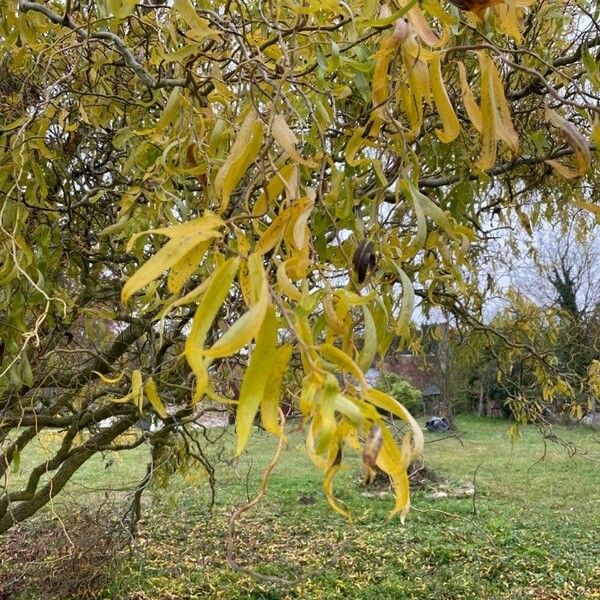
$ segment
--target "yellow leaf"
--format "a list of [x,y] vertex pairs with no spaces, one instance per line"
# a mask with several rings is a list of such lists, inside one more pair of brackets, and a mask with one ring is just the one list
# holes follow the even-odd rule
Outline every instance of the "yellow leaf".
[[276,350],[272,358],[272,365],[269,374],[268,384],[262,397],[260,406],[262,423],[265,430],[278,435],[284,435],[279,420],[279,406],[283,379],[292,355],[292,344],[285,344]]
[[385,117],[384,106],[390,96],[389,92],[388,71],[390,63],[397,51],[399,44],[393,35],[387,35],[381,40],[379,48],[375,55],[375,64],[372,85],[372,96],[373,106],[381,119]]
[[[446,42],[449,35],[449,31],[448,27],[443,27],[443,32],[441,37],[438,37],[432,30],[424,16],[418,4],[409,9],[407,17],[412,27],[419,37],[428,45],[432,47],[442,47]],[[411,3],[404,0],[400,0],[400,6],[406,6]]]
[[402,453],[398,447],[393,437],[386,427],[382,426],[381,430],[383,439],[382,445],[379,453],[377,457],[377,466],[387,473],[392,483],[396,497],[394,509],[390,512],[389,519],[399,513],[403,522],[410,508],[409,483],[407,472],[408,466]]
[[141,236],[149,234],[160,234],[173,239],[179,239],[191,236],[202,232],[219,229],[225,225],[224,221],[219,217],[213,213],[207,211],[203,216],[172,226],[148,230],[133,235],[128,242],[127,247],[127,251],[131,250],[136,240]]
[[292,258],[287,261],[280,263],[277,269],[277,280],[280,290],[291,300],[298,302],[302,301],[303,295],[292,283],[287,272],[287,264],[291,261],[297,260]]
[[341,449],[339,447],[332,463],[330,464],[325,473],[323,483],[323,488],[327,501],[334,510],[347,519],[351,521],[351,514],[337,502],[333,493],[333,480],[338,471],[341,469],[341,458],[342,454]]
[[495,9],[497,15],[498,15],[501,27],[504,32],[510,36],[519,44],[524,40],[520,30],[520,25],[516,10],[516,0],[503,0]]
[[494,95],[494,90],[492,68],[492,60],[488,55],[483,52],[479,52],[478,55],[480,63],[481,73],[481,113],[483,126],[482,131],[482,151],[481,156],[476,163],[476,167],[481,170],[485,170],[489,169],[494,165],[496,158],[496,127],[497,113]]
[[600,218],[600,205],[598,205],[593,203],[580,200],[574,200],[573,203],[577,206],[588,211],[592,212],[598,218]]
[[101,373],[97,371],[92,371],[93,374],[98,375],[103,382],[109,384],[115,384],[119,382],[123,377],[125,373],[125,371],[113,378],[110,378]]
[[546,117],[549,122],[560,130],[562,135],[573,149],[576,167],[575,169],[561,163],[557,160],[547,160],[545,162],[553,167],[559,174],[568,179],[572,179],[582,176],[589,170],[591,163],[591,153],[588,142],[572,123],[561,116],[556,112],[546,107]]
[[363,464],[368,473],[367,478],[367,483],[371,483],[374,478],[376,473],[375,468],[377,459],[383,443],[383,437],[381,428],[378,424],[373,424],[365,442],[363,453]]
[[230,196],[250,165],[254,162],[260,150],[263,139],[263,124],[255,111],[251,110],[243,121],[236,138],[224,163],[216,174],[214,185],[217,196],[221,198],[220,210],[225,211],[229,203]]
[[[203,351],[206,338],[218,311],[228,294],[231,286],[239,267],[239,258],[230,258],[221,265],[215,272],[211,282],[203,296],[194,316],[190,332],[186,340],[184,355],[196,377],[200,379],[203,384],[208,383]],[[197,381],[196,400],[204,391]]]
[[315,434],[314,432],[316,420],[313,419],[310,426],[307,431],[305,443],[306,450],[309,457],[312,463],[318,468],[324,470],[327,468],[327,460],[323,457],[317,454],[315,448]]
[[132,372],[132,376],[131,380],[132,384],[131,387],[132,399],[136,404],[140,412],[142,412],[143,406],[143,397],[142,376],[140,371],[136,369]]
[[403,62],[408,75],[408,79],[409,85],[406,94],[410,94],[411,98],[406,99],[406,107],[407,113],[411,122],[411,132],[414,136],[420,131],[423,121],[423,111],[422,106],[423,100],[430,102],[431,92],[429,70],[425,61],[423,51],[413,39],[409,38],[403,46],[402,53]]
[[[232,355],[250,342],[257,334],[261,327],[270,303],[270,296],[266,276],[262,262],[260,264],[259,283],[254,285],[255,289],[253,299],[255,303],[249,310],[227,329],[225,333],[216,341],[214,345],[203,352],[205,356],[211,358],[219,358]],[[253,254],[249,259],[249,275],[251,284],[253,284],[253,277],[252,266],[261,258]]]
[[293,219],[289,226],[291,229],[291,240],[296,249],[302,250],[307,247],[309,237],[309,233],[307,223],[314,206],[315,198],[315,194],[313,190],[307,189],[307,196],[294,204],[293,208],[294,214]]
[[533,236],[533,231],[530,220],[527,214],[519,207],[515,207],[515,211],[518,217],[521,224],[529,236]]
[[158,133],[162,131],[174,122],[180,114],[181,88],[176,86],[171,92],[168,98],[161,116],[155,125],[137,131],[137,135],[144,135],[148,133]]
[[299,406],[300,410],[305,417],[311,414],[315,405],[315,400],[321,386],[321,382],[313,381],[310,375],[303,378],[302,387],[300,395]]
[[188,26],[190,30],[188,33],[189,36],[197,40],[202,39],[212,32],[211,31],[206,20],[202,18],[197,14],[193,5],[189,0],[174,0],[173,5]]
[[482,133],[483,126],[481,110],[477,104],[473,93],[467,80],[466,70],[464,65],[461,61],[457,61],[459,72],[459,79],[463,101],[467,115],[475,128],[478,132]]
[[281,212],[272,222],[261,236],[255,247],[255,252],[260,255],[264,255],[265,254],[277,246],[283,238],[284,233],[292,214],[292,210],[288,207]]
[[293,160],[299,163],[313,168],[317,168],[317,163],[311,160],[304,159],[299,153],[296,148],[298,141],[296,136],[288,125],[283,115],[277,115],[273,120],[271,128],[271,132],[274,138],[289,156]]
[[377,349],[377,333],[374,319],[370,311],[366,305],[362,307],[363,313],[364,327],[363,346],[359,356],[358,363],[359,368],[365,373],[371,366],[375,357]]
[[356,128],[346,145],[344,156],[347,163],[351,166],[356,166],[361,163],[362,159],[355,157],[361,149],[367,142],[362,136],[365,128],[361,127]]
[[168,416],[166,409],[158,393],[157,387],[155,382],[151,376],[145,381],[145,392],[147,397],[151,404],[158,414],[162,419],[166,419]]
[[121,301],[125,304],[133,294],[161,275],[165,271],[173,266],[180,261],[197,246],[200,242],[212,237],[219,237],[220,234],[213,232],[208,232],[195,236],[191,236],[184,238],[173,239],[168,242],[153,256],[145,263],[130,277],[122,288]]
[[261,402],[265,394],[271,392],[265,388],[269,382],[269,369],[277,341],[278,324],[274,308],[270,306],[258,333],[255,346],[251,354],[249,363],[242,381],[236,416],[236,426],[237,442],[236,455],[241,454],[247,445],[253,422]]
[[318,412],[315,418],[316,424],[316,440],[315,449],[318,454],[323,454],[329,447],[337,429],[337,423],[335,415],[335,405],[336,397],[339,391],[339,384],[336,377],[332,374],[328,374],[325,384],[318,397]]
[[298,173],[298,167],[293,162],[285,165],[276,173],[273,176],[266,187],[255,202],[252,212],[253,216],[259,216],[267,212],[269,208],[273,206],[275,201],[283,191],[284,189],[288,189],[288,195],[294,198],[297,185]]
[[202,242],[188,252],[176,263],[171,268],[167,281],[168,288],[173,294],[177,294],[182,288],[197,267],[208,248],[210,242]]
[[368,418],[377,419],[378,416],[371,406],[358,399],[338,394],[335,398],[335,409],[344,416],[351,425],[356,428],[363,427],[365,426]]
[[441,52],[434,52],[430,67],[430,77],[432,94],[434,102],[443,125],[443,130],[436,129],[435,133],[442,143],[448,143],[454,140],[460,134],[460,125],[447,93],[442,77],[441,68]]
[[413,449],[413,460],[421,456],[424,445],[424,439],[422,430],[416,421],[404,406],[394,398],[377,389],[369,388],[365,394],[365,399],[376,407],[395,415],[404,421],[410,426],[411,430]]
[[252,306],[247,312],[228,328],[222,336],[216,341],[214,345],[204,351],[204,356],[211,358],[220,358],[232,355],[251,342],[256,335],[264,319],[269,303],[269,298],[267,290],[263,299]]
[[130,277],[122,288],[121,299],[124,304],[137,291],[158,277],[165,271],[184,259],[187,254],[192,252],[201,243],[222,236],[216,229],[222,225],[224,221],[209,213],[203,217],[172,227],[150,230],[132,237],[128,244],[128,250],[134,241],[141,235],[152,233],[165,235],[171,239],[153,256],[145,263]]
[[518,135],[514,128],[510,114],[510,110],[504,92],[504,88],[497,67],[492,60],[490,64],[493,90],[496,104],[498,109],[496,125],[498,138],[505,142],[511,151],[513,155],[518,155],[519,143]]
[[319,349],[321,355],[324,359],[336,364],[340,369],[349,373],[355,377],[359,381],[362,386],[366,386],[366,381],[363,373],[357,364],[344,352],[331,344],[326,343],[321,345]]

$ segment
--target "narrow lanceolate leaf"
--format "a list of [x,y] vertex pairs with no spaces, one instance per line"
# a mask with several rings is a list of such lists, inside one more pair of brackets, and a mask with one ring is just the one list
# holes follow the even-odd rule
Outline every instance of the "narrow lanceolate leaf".
[[[203,295],[192,322],[191,330],[186,340],[184,354],[192,370],[197,378],[201,378],[203,383],[207,383],[206,367],[204,361],[204,346],[206,338],[218,311],[222,305],[230,290],[231,286],[239,267],[239,259],[231,258],[226,261],[216,270],[209,286]],[[197,389],[201,388],[198,381]]]
[[172,226],[153,229],[136,234],[129,241],[127,247],[129,252],[136,239],[142,235],[151,234],[159,234],[164,235],[172,239],[183,238],[192,235],[211,230],[217,230],[225,225],[224,221],[218,216],[211,212],[206,212],[203,216]]
[[180,261],[190,252],[202,242],[208,239],[222,236],[218,232],[212,231],[209,231],[182,238],[171,239],[153,256],[145,263],[130,277],[122,288],[121,297],[121,302],[126,303],[133,294],[161,275],[163,272],[172,267]]
[[404,271],[399,266],[397,270],[400,276],[402,288],[402,302],[397,327],[398,333],[405,336],[409,333],[413,310],[414,310],[415,297],[414,290],[412,283]]
[[[403,47],[402,57],[408,76],[409,83],[407,92],[412,98],[406,100],[409,118],[411,123],[411,132],[414,136],[420,131],[423,121],[423,101],[430,102],[431,90],[429,70],[425,61],[422,57],[422,49],[412,38],[408,38]],[[408,105],[410,102],[410,109]]]
[[253,275],[252,264],[257,260],[251,261],[256,255],[249,259],[249,276],[251,285],[254,285],[253,298],[254,303],[248,311],[228,328],[213,346],[204,351],[205,356],[211,358],[219,358],[230,356],[252,341],[254,337],[258,334],[270,304],[270,298],[266,275],[260,262],[259,284],[253,284]]
[[351,521],[351,515],[335,498],[333,490],[333,480],[338,471],[341,469],[341,465],[342,451],[337,442],[335,445],[333,459],[330,463],[325,473],[323,481],[323,488],[327,501],[334,510],[347,519]]
[[497,134],[498,138],[505,142],[511,151],[513,155],[517,155],[519,147],[519,139],[511,118],[510,111],[504,91],[504,87],[497,68],[493,60],[490,65],[493,90],[496,104],[498,110],[497,117]]
[[344,153],[345,161],[351,166],[356,166],[360,164],[362,159],[357,157],[357,155],[365,144],[368,142],[362,137],[364,132],[364,127],[357,127],[347,143]]
[[400,512],[402,522],[403,522],[410,508],[409,483],[407,471],[409,466],[406,462],[402,452],[395,442],[394,438],[386,428],[382,426],[381,433],[382,431],[383,442],[377,458],[377,466],[387,473],[390,478],[395,494],[395,505],[389,516],[391,518]]
[[164,419],[168,417],[168,414],[164,405],[158,393],[157,387],[155,382],[151,376],[146,381],[144,387],[145,393],[148,399],[153,407],[161,418]]
[[193,251],[201,245],[206,249],[209,245],[204,243],[223,235],[217,230],[225,224],[221,219],[212,213],[208,213],[202,217],[174,226],[155,229],[136,234],[128,242],[127,249],[129,250],[137,238],[149,233],[165,235],[171,239],[130,277],[123,287],[121,295],[122,302],[126,303],[133,294],[158,277],[166,270],[177,265],[180,272],[175,274],[172,286],[181,279],[181,270],[189,272],[189,260],[194,260]]
[[379,49],[375,55],[375,65],[372,83],[372,93],[373,107],[377,110],[380,117],[384,115],[383,105],[387,102],[390,93],[388,79],[388,72],[389,66],[397,50],[399,44],[392,34],[382,38]]
[[137,131],[138,135],[143,135],[149,133],[159,133],[175,121],[180,112],[179,110],[181,98],[181,88],[177,87],[172,90],[166,103],[162,114],[158,121],[153,126]]
[[448,143],[454,140],[460,134],[460,125],[447,93],[442,77],[441,68],[441,52],[435,52],[430,63],[430,75],[432,95],[437,110],[443,126],[443,130],[436,129],[435,133],[442,143]]
[[581,176],[589,170],[591,163],[591,153],[588,142],[585,138],[577,129],[574,124],[564,118],[556,112],[548,108],[546,110],[546,117],[549,122],[560,130],[562,135],[573,149],[575,162],[575,168],[570,167],[556,160],[547,160],[546,162],[554,168],[556,172],[568,179],[573,179]]
[[476,101],[473,93],[467,79],[466,69],[463,63],[459,61],[457,61],[459,72],[459,78],[463,103],[468,117],[476,130],[481,133],[483,129],[483,124],[481,110]]
[[364,333],[363,346],[359,356],[358,363],[359,368],[364,372],[368,371],[372,364],[377,351],[377,332],[375,322],[371,313],[367,306],[363,306]]
[[260,255],[263,255],[275,248],[281,241],[292,214],[292,210],[288,207],[281,212],[271,223],[261,236],[255,247],[255,252]]
[[400,418],[410,426],[412,439],[413,459],[420,457],[423,451],[424,443],[423,433],[420,427],[416,421],[404,406],[394,398],[377,389],[371,388],[365,394],[365,399],[376,407],[393,414]]
[[268,382],[266,386],[261,400],[260,407],[261,420],[265,430],[278,435],[283,433],[279,419],[279,408],[283,379],[288,367],[289,362],[291,358],[293,348],[291,344],[285,344],[276,350],[272,358],[272,362],[269,373]]
[[315,194],[313,189],[307,189],[307,196],[296,202],[293,208],[294,214],[288,228],[288,237],[297,250],[303,250],[307,248],[309,239],[308,221],[314,207],[315,199]]
[[207,21],[199,16],[196,12],[193,4],[188,0],[174,0],[173,5],[190,29],[188,33],[189,36],[195,39],[202,39],[211,33]]
[[273,137],[289,156],[293,160],[299,163],[314,168],[318,167],[316,162],[306,159],[301,156],[296,147],[298,143],[298,139],[288,125],[283,115],[277,115],[274,119],[272,124],[271,131]]
[[294,163],[290,163],[285,165],[277,172],[273,176],[256,201],[252,210],[253,216],[260,216],[267,212],[269,206],[272,206],[282,192],[287,189],[289,198],[294,198],[298,182],[298,166]]
[[317,433],[315,447],[317,454],[322,454],[329,450],[337,430],[338,426],[335,414],[335,409],[336,397],[339,391],[339,384],[336,377],[330,373],[327,377],[325,384],[321,392],[314,398],[317,400],[318,412],[314,419],[316,426],[312,429]]
[[265,393],[271,393],[266,388],[269,381],[270,368],[277,341],[278,324],[274,308],[271,306],[268,310],[258,333],[255,346],[251,354],[249,363],[242,381],[236,416],[237,449],[235,454],[240,455],[244,450],[248,441],[254,419]]
[[492,68],[492,59],[484,52],[478,52],[481,70],[481,113],[483,126],[482,131],[482,152],[480,157],[475,166],[483,171],[489,169],[494,165],[496,158],[496,143],[497,135],[496,130],[497,112],[494,95],[494,90]]
[[243,122],[228,155],[224,163],[217,173],[214,184],[216,194],[221,200],[220,210],[224,211],[228,207],[230,196],[247,170],[257,157],[263,141],[263,124],[255,111],[251,110]]
[[574,204],[578,207],[591,212],[595,215],[597,219],[600,219],[600,205],[580,200],[574,200]]
[[302,300],[303,295],[292,283],[287,272],[287,266],[290,261],[293,261],[297,259],[290,259],[287,261],[283,262],[278,266],[276,275],[278,284],[280,291],[290,299],[298,302]]
[[139,411],[142,412],[143,406],[143,395],[142,380],[142,376],[140,371],[136,369],[133,371],[131,381],[131,388],[132,400],[137,406]]
[[174,294],[179,293],[194,271],[198,266],[201,260],[208,248],[210,242],[206,241],[199,244],[186,253],[179,261],[172,266],[167,281],[168,289]]
[[504,0],[497,9],[496,13],[501,25],[501,29],[507,34],[511,36],[519,45],[523,39],[520,29],[519,19],[517,15],[517,0]]
[[366,386],[366,382],[364,375],[359,366],[355,363],[353,359],[344,352],[331,344],[326,343],[321,345],[319,349],[321,355],[324,359],[337,365],[340,369],[349,373],[355,377],[359,381],[362,386]]

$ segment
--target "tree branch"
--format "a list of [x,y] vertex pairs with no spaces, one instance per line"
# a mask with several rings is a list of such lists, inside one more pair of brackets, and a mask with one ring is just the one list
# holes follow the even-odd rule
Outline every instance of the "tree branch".
[[113,33],[106,31],[85,33],[84,28],[76,24],[68,14],[62,16],[49,9],[48,7],[29,0],[20,0],[19,5],[19,10],[24,13],[31,11],[40,13],[46,16],[51,22],[68,28],[75,32],[78,38],[83,41],[96,40],[101,40],[109,42],[122,57],[125,62],[135,73],[142,82],[150,88],[154,89],[176,87],[186,87],[190,84],[187,79],[154,79],[135,58],[132,52],[120,37]]

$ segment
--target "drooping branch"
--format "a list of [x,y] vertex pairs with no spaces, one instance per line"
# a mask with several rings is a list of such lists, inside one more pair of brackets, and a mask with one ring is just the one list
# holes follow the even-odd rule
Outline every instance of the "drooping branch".
[[46,6],[27,0],[20,0],[19,5],[19,10],[24,13],[31,11],[40,13],[46,16],[51,22],[68,28],[74,31],[78,38],[83,41],[96,40],[109,42],[122,57],[125,62],[135,73],[140,80],[148,87],[152,89],[180,87],[187,87],[189,83],[188,79],[157,78],[153,78],[136,59],[130,49],[120,37],[113,33],[108,31],[102,31],[86,33],[85,28],[76,24],[68,14],[63,16],[53,11]]
[[29,499],[19,503],[14,508],[10,506],[0,521],[0,534],[4,533],[15,524],[24,520],[33,515],[44,506],[63,489],[74,473],[90,458],[96,453],[98,448],[109,444],[133,425],[138,418],[137,414],[123,417],[109,427],[104,429],[82,444],[64,461],[58,471],[42,489],[32,495]]

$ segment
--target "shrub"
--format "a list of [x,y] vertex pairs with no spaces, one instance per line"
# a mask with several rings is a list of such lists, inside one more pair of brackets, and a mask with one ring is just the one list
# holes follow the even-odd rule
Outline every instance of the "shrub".
[[389,394],[405,406],[406,409],[413,414],[419,414],[423,412],[423,405],[422,392],[395,373],[389,372],[381,374],[376,383],[377,387]]

